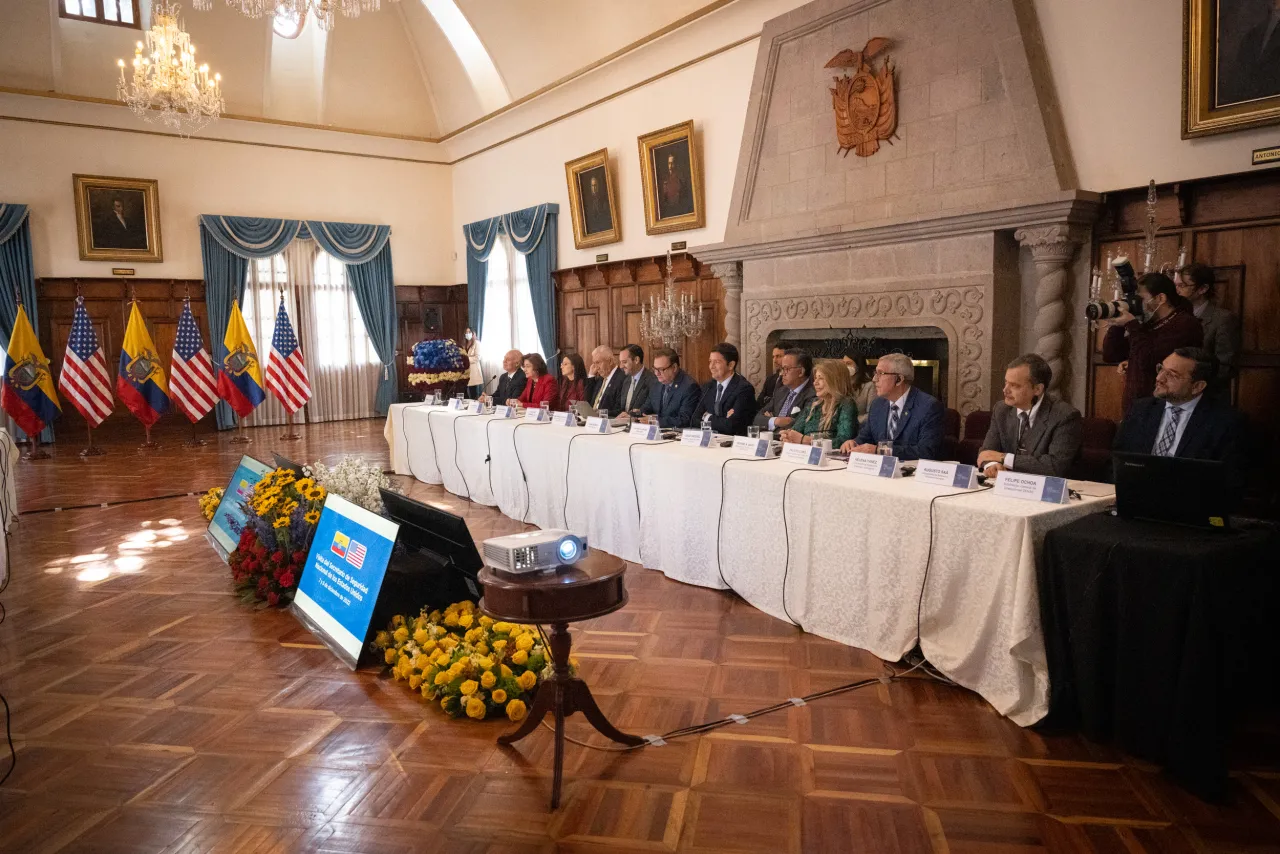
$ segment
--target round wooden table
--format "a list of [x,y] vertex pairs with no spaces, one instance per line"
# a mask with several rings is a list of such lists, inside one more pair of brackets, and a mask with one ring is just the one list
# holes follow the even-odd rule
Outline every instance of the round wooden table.
[[484,590],[479,608],[494,619],[527,624],[549,623],[553,628],[548,643],[555,674],[540,685],[533,705],[527,717],[517,729],[500,737],[498,743],[506,745],[522,739],[534,730],[548,713],[555,716],[555,750],[551,808],[559,807],[563,770],[564,718],[580,711],[597,731],[614,741],[630,746],[643,745],[645,739],[621,732],[610,723],[599,708],[585,682],[570,674],[569,659],[571,639],[567,624],[602,616],[622,608],[628,600],[624,584],[625,561],[598,551],[591,551],[576,564],[538,573],[510,574],[485,566],[477,577]]

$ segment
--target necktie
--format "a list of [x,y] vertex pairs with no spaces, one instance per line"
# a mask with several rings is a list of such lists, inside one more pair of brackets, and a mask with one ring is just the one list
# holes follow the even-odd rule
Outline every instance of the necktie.
[[664,384],[662,396],[660,404],[660,411],[665,412],[668,394],[670,386]]
[[899,417],[899,408],[897,403],[891,404],[887,427],[888,437],[890,441],[895,440],[898,427]]
[[608,384],[608,379],[604,378],[601,383],[600,388],[594,401],[592,408],[597,409],[599,408],[602,398]]
[[714,411],[717,416],[721,416],[721,402],[724,386],[718,382],[714,405]]
[[632,408],[632,399],[638,383],[638,375],[632,379],[628,391],[624,409],[628,411]]
[[1183,410],[1179,407],[1170,407],[1169,412],[1170,417],[1160,438],[1156,448],[1155,454],[1161,456],[1173,456],[1174,454],[1177,430]]
[[781,409],[777,414],[779,416],[789,417],[792,406],[796,398],[798,391],[792,388],[787,396]]
[[1017,440],[1017,452],[1022,454],[1025,450],[1025,442],[1031,427],[1029,412],[1019,412],[1019,428]]

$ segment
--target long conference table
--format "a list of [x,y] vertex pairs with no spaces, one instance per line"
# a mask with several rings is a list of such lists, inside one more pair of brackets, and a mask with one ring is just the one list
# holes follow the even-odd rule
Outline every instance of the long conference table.
[[828,639],[865,649],[887,661],[899,660],[918,643],[931,664],[955,682],[974,691],[1019,725],[1031,725],[1048,713],[1049,684],[1037,589],[1036,560],[1047,531],[1108,507],[1110,488],[1097,483],[1079,487],[1085,496],[1062,506],[1004,497],[987,490],[967,491],[903,479],[860,476],[835,465],[821,469],[777,459],[757,460],[736,456],[728,449],[642,441],[622,431],[603,435],[577,428],[468,414],[425,404],[393,404],[384,427],[394,470],[539,527],[570,529],[595,548],[658,571],[679,582],[734,591],[757,609]]

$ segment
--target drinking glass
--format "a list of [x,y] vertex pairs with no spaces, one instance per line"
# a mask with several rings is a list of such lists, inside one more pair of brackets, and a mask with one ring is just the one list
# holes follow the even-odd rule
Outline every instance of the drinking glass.
[[608,421],[609,417],[609,413],[607,409],[602,408],[597,411],[597,415],[600,419]]
[[462,392],[458,392],[454,394],[454,399],[461,400],[465,399],[465,394]]
[[579,401],[573,399],[569,399],[567,403],[568,403],[567,408],[570,411],[574,411]]
[[540,408],[544,416],[549,416],[550,408],[550,402],[544,401],[540,404]]
[[894,452],[893,443],[888,441],[882,441],[877,444],[877,454],[885,456],[892,456]]
[[761,432],[761,427],[754,425],[752,425],[747,427],[747,437],[753,439],[759,439]]

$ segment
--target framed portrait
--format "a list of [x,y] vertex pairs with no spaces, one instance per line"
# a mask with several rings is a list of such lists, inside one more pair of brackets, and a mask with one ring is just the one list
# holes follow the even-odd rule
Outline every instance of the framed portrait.
[[1280,4],[1275,0],[1184,0],[1183,139],[1253,128],[1280,123]]
[[616,242],[621,239],[621,228],[618,216],[614,186],[610,174],[607,149],[603,149],[565,163],[566,174],[573,224],[575,248],[583,249]]
[[157,180],[131,179],[75,174],[73,180],[77,220],[78,241],[81,260],[159,262],[163,260],[161,238]]
[[693,120],[640,136],[638,140],[644,194],[646,233],[650,235],[704,227],[705,223],[702,177],[694,133]]

